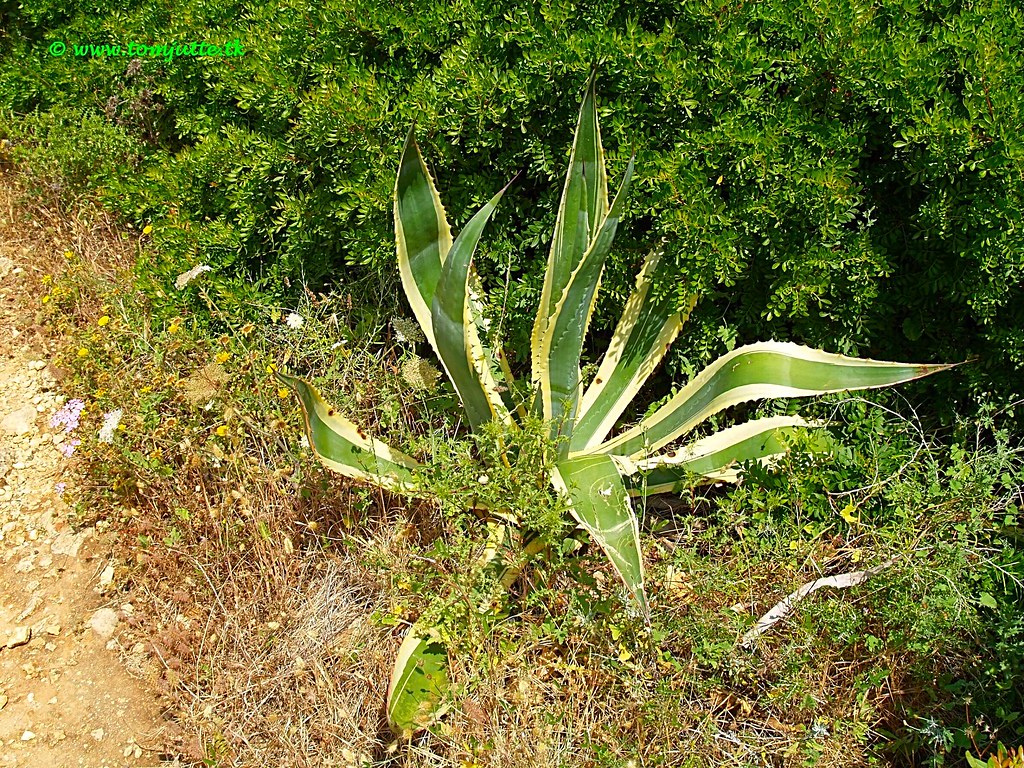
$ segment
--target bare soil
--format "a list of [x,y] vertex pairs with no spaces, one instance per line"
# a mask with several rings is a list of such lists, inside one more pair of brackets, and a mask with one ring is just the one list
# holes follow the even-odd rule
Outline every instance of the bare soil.
[[103,510],[94,510],[95,525],[78,531],[61,493],[73,490],[75,478],[68,470],[75,432],[50,421],[65,399],[54,376],[60,375],[51,362],[52,349],[34,317],[39,304],[38,281],[44,254],[37,253],[38,232],[22,238],[9,191],[0,189],[0,768],[102,768],[155,766],[170,759],[164,749],[170,731],[155,690],[160,670],[154,668],[143,643],[130,641],[122,630],[135,609],[117,586],[112,533],[105,530]]

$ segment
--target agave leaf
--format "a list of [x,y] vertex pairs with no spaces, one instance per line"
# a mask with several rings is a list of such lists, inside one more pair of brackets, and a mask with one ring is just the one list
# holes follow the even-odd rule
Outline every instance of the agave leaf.
[[[541,345],[539,360],[543,373],[540,380],[545,419],[552,420],[557,435],[570,435],[576,418],[580,394],[580,378],[579,363],[584,337],[597,293],[602,272],[622,215],[623,204],[631,183],[634,161],[631,157],[621,187],[596,236],[574,270],[548,322]],[[563,454],[567,454],[569,446],[567,441],[558,448]]]
[[952,367],[957,364],[920,364],[889,362],[843,356],[784,342],[760,342],[735,349],[709,365],[663,406],[635,427],[597,446],[594,451],[638,458],[663,447],[719,411],[743,402],[770,398],[801,397],[852,390],[882,387],[922,377]]
[[[694,442],[679,450],[637,461],[614,457],[625,477],[625,482],[631,495],[642,496],[673,491],[679,484],[696,476],[702,476],[706,481],[737,482],[739,473],[738,463],[754,460],[765,464],[784,455],[786,450],[783,438],[811,428],[823,427],[825,422],[809,421],[797,416],[779,416],[752,420],[726,429]],[[831,442],[824,436],[815,449],[827,450]]]
[[[386,709],[390,726],[399,734],[407,737],[434,724],[444,711],[443,698],[450,685],[448,670],[448,652],[437,628],[421,621],[413,625],[401,643],[389,686]],[[484,594],[475,609],[481,614],[492,612],[497,593],[507,591],[520,575],[530,559],[547,545],[540,536],[528,540],[517,550],[508,544],[513,528],[502,523],[489,521],[487,541],[474,566],[472,581],[494,586],[490,592]]]
[[371,482],[386,488],[407,493],[416,493],[417,489],[411,470],[418,466],[418,462],[406,455],[367,435],[353,423],[342,416],[322,399],[317,389],[303,379],[277,372],[276,377],[298,395],[302,407],[307,438],[315,455],[328,468],[350,478]]
[[394,195],[396,241],[399,266],[403,287],[414,314],[430,344],[437,351],[431,320],[431,308],[444,261],[452,245],[452,235],[438,194],[414,137],[414,128],[410,128],[403,150]]
[[500,370],[504,376],[505,386],[502,395],[503,402],[510,411],[514,409],[523,422],[528,418],[528,414],[523,402],[517,396],[516,380],[510,367],[506,356],[503,349],[500,348],[495,351],[495,358]]
[[546,364],[541,349],[549,321],[573,273],[589,247],[608,211],[607,180],[596,105],[594,79],[592,74],[580,112],[569,162],[569,167],[561,199],[540,302],[532,334],[531,347],[534,388],[539,390],[546,372]]
[[388,690],[386,708],[389,724],[399,735],[407,738],[417,731],[430,727],[441,714],[441,701],[450,684],[448,674],[448,654],[444,643],[432,635],[429,628],[415,624],[408,631],[399,649]]
[[645,615],[650,616],[644,586],[644,572],[639,539],[639,526],[618,468],[609,455],[592,455],[558,461],[552,475],[552,485],[570,501],[570,513],[602,548],[632,596],[636,599]]
[[470,268],[471,260],[483,231],[506,188],[499,192],[473,216],[453,244],[444,263],[432,302],[432,327],[438,354],[448,375],[459,394],[471,425],[475,428],[484,423],[494,420],[510,423],[510,415],[499,394],[490,365],[492,357],[479,338],[470,299]]
[[656,300],[651,297],[651,279],[661,255],[661,251],[652,251],[637,278],[635,289],[628,300],[604,358],[593,380],[583,396],[570,444],[570,455],[586,453],[605,439],[619,417],[663,358],[696,304],[697,296],[692,296],[683,310],[673,311],[671,296]]

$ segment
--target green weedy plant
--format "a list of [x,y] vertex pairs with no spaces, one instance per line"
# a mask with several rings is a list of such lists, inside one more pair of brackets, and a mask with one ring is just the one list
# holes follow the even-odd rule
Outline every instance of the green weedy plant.
[[[951,365],[908,364],[852,358],[780,342],[755,343],[735,349],[705,368],[664,405],[632,427],[609,438],[614,425],[669,348],[695,304],[695,296],[681,309],[652,292],[652,279],[659,257],[657,250],[646,259],[601,365],[584,390],[579,360],[605,262],[617,229],[634,168],[630,159],[618,194],[610,203],[592,80],[580,111],[531,344],[533,402],[514,403],[516,388],[504,355],[492,352],[480,337],[479,284],[470,263],[481,235],[505,189],[480,209],[454,241],[441,201],[410,129],[401,157],[394,197],[397,255],[403,286],[415,316],[461,399],[469,423],[475,432],[495,423],[515,440],[517,425],[539,415],[549,427],[555,450],[549,480],[576,522],[603,549],[641,613],[648,615],[638,525],[629,497],[670,491],[694,475],[709,481],[736,481],[740,461],[768,462],[784,453],[786,434],[817,425],[794,415],[754,419],[667,452],[660,452],[716,413],[740,403],[767,398],[807,396],[892,385],[943,370]],[[340,474],[404,493],[430,495],[416,480],[417,460],[367,435],[324,402],[314,387],[299,377],[279,375],[301,399],[309,443],[321,462]],[[394,730],[407,733],[429,726],[437,716],[448,681],[446,647],[438,628],[422,620],[408,632],[400,648],[388,693],[387,714]],[[521,517],[516,509],[487,510],[489,541],[476,566],[503,588],[512,585],[530,555],[542,549],[546,542],[521,531]],[[509,556],[507,543],[518,531],[522,553]],[[489,611],[492,600],[484,599],[477,610]]]

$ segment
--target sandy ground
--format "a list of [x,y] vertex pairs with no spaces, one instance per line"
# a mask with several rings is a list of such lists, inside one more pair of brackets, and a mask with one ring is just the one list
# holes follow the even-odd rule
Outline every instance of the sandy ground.
[[7,204],[0,207],[0,446],[0,768],[142,767],[168,763],[163,751],[166,731],[144,645],[126,640],[121,631],[134,606],[118,590],[109,534],[104,529],[102,510],[94,527],[76,531],[59,485],[73,486],[67,453],[77,435],[50,421],[66,400],[54,380],[47,343],[34,321],[35,296],[30,296],[25,279],[34,262],[32,248],[12,242],[13,212]]

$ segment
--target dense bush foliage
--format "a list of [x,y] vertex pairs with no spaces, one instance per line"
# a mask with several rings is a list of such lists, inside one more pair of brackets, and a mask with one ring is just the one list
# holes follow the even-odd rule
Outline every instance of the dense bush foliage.
[[[258,6],[193,0],[95,4],[51,1],[0,11],[0,104],[5,114],[0,127],[23,157],[39,151],[57,127],[81,146],[98,132],[117,130],[147,156],[141,167],[95,159],[90,183],[132,221],[153,221],[166,276],[205,260],[227,275],[261,279],[267,288],[345,282],[360,274],[391,275],[393,259],[389,196],[402,138],[414,118],[453,212],[469,211],[519,172],[479,261],[482,272],[508,291],[490,298],[507,312],[506,330],[523,341],[536,303],[576,106],[590,67],[596,62],[613,174],[636,148],[638,173],[632,212],[606,281],[612,296],[623,300],[642,253],[661,238],[666,240],[665,284],[682,297],[695,286],[704,295],[683,348],[701,359],[671,358],[669,372],[689,372],[738,340],[792,338],[835,351],[898,359],[947,360],[978,356],[980,362],[934,386],[943,399],[1012,399],[1022,391],[1014,373],[1024,361],[1024,304],[1021,300],[1024,78],[1017,63],[1024,44],[1024,14],[1013,0],[848,3],[793,0],[768,4],[671,3],[594,0],[576,8],[548,0],[528,4],[471,0],[419,5],[413,13],[380,0],[285,0]],[[244,57],[157,59],[73,56],[71,44],[235,40],[246,48]],[[596,321],[607,327],[620,309],[609,299]],[[48,54],[52,39],[70,45],[63,58]],[[84,161],[68,156],[71,179],[79,179]],[[70,109],[83,116],[80,125],[67,124]]]

